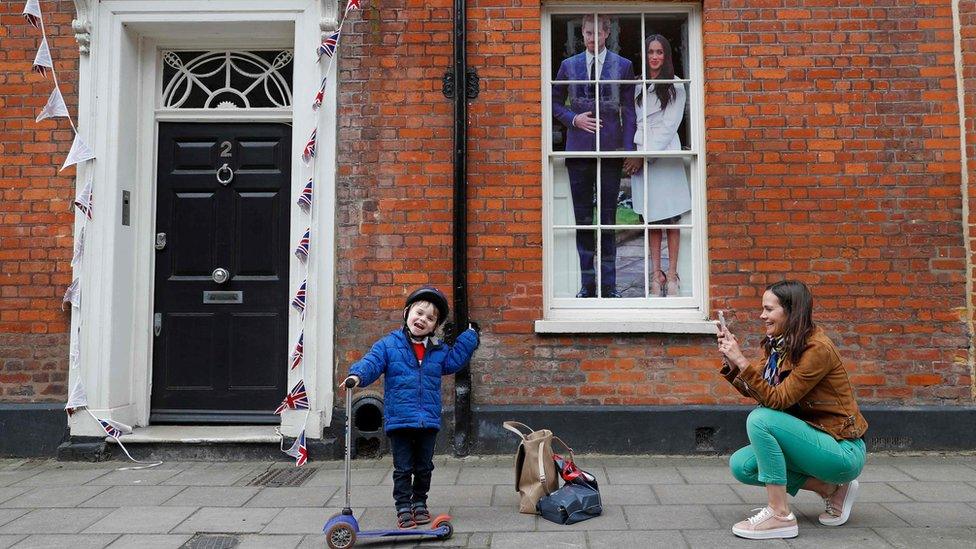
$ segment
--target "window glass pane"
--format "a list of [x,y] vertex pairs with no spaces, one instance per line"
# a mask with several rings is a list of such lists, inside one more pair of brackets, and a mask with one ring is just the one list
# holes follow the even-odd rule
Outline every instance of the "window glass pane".
[[553,241],[554,248],[553,259],[553,298],[574,298],[581,290],[581,279],[580,260],[577,251],[577,242],[581,241],[588,242],[596,241],[596,229],[555,229]]
[[638,133],[635,139],[639,150],[678,150],[682,148],[690,148],[688,87],[687,83],[664,84],[647,82],[647,80],[660,80],[685,79],[689,73],[688,21],[686,14],[644,16],[644,38],[641,45],[642,52],[636,64],[638,74],[643,75],[644,83],[635,89]]
[[[685,228],[649,228],[648,233],[648,251],[652,290],[661,290],[656,295],[652,292],[651,296],[668,297],[692,296],[691,280],[693,280],[693,262],[691,258],[691,229]],[[686,216],[682,216],[674,223],[679,225]],[[653,284],[656,278],[657,284]]]
[[644,164],[638,172],[630,176],[629,184],[633,209],[644,222],[658,224],[664,223],[691,210],[691,196],[689,182],[690,159],[673,157],[649,157],[636,164]]
[[[645,229],[617,229],[616,233],[617,255],[617,268],[616,289],[623,298],[642,298],[646,296],[647,267],[646,256],[647,245],[645,238]],[[611,230],[604,233],[609,234]]]

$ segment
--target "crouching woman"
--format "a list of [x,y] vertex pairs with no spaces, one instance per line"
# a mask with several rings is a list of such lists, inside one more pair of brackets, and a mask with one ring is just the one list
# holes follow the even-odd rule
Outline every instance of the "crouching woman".
[[729,461],[732,474],[742,483],[766,487],[768,505],[755,515],[734,525],[731,531],[737,536],[752,539],[792,538],[798,535],[797,521],[790,509],[786,493],[794,495],[801,489],[814,491],[824,499],[825,511],[819,517],[819,522],[827,526],[839,526],[847,522],[858,490],[857,479],[865,463],[866,451],[863,437],[868,425],[859,411],[847,373],[833,343],[812,320],[813,298],[807,286],[797,281],[782,281],[772,285],[764,292],[760,317],[765,326],[764,360],[752,366],[741,351],[736,337],[726,328],[719,326],[718,346],[725,359],[721,374],[743,395],[756,400],[761,405],[749,414],[746,427],[750,444],[734,453]]

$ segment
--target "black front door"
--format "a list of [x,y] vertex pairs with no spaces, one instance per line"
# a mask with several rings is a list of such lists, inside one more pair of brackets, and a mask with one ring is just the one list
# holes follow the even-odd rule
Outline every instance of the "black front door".
[[289,291],[290,127],[280,124],[188,123],[160,123],[158,149],[153,373],[151,423],[277,423],[272,412],[286,393],[288,344],[287,339]]

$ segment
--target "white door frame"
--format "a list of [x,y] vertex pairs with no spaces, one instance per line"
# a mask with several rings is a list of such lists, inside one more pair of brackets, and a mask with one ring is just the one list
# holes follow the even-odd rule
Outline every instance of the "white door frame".
[[[307,427],[308,438],[320,438],[323,428],[330,423],[333,403],[334,201],[336,110],[334,72],[321,109],[314,116],[310,105],[326,69],[315,61],[315,50],[323,32],[333,32],[338,14],[336,4],[327,0],[106,0],[75,0],[79,18],[74,22],[83,54],[79,63],[79,131],[98,157],[95,162],[78,167],[79,185],[91,174],[96,207],[93,221],[87,226],[85,255],[74,276],[81,276],[83,305],[72,317],[72,345],[80,348],[79,368],[69,370],[69,387],[79,375],[87,391],[89,407],[98,416],[137,426],[148,425],[151,388],[157,129],[159,120],[281,122],[292,124],[292,206],[289,242],[296,243],[309,225],[308,218],[293,201],[309,177],[316,179],[315,200],[311,221],[313,246],[308,267],[308,305],[305,318],[305,381],[312,408]],[[294,48],[293,110],[262,113],[226,111],[157,113],[159,49],[169,47],[209,49],[280,47]],[[68,420],[72,435],[101,436],[103,431],[87,414],[75,414]],[[317,119],[319,126],[315,174],[298,158]],[[305,412],[285,412],[281,431],[297,437]],[[305,268],[290,252],[289,288],[294,292],[304,276]],[[121,191],[131,192],[131,226],[121,225]],[[287,354],[297,338],[300,324],[295,313],[290,316]],[[298,381],[300,368],[289,372],[288,388]]]

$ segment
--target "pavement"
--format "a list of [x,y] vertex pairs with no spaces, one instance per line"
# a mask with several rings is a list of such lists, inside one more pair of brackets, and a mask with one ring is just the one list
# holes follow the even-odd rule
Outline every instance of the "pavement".
[[[861,478],[861,493],[848,525],[835,529],[817,524],[822,502],[812,493],[803,493],[792,502],[800,523],[799,538],[756,542],[734,538],[729,527],[765,503],[763,488],[739,485],[730,475],[723,457],[578,456],[577,463],[598,477],[604,506],[604,515],[569,527],[553,524],[537,516],[518,514],[511,457],[437,458],[429,504],[433,513],[451,512],[455,535],[449,540],[431,542],[362,540],[355,547],[575,548],[788,547],[832,547],[976,548],[976,454],[871,455]],[[44,460],[0,459],[0,548],[182,548],[325,548],[322,524],[342,507],[344,496],[342,462],[309,462],[304,469],[311,475],[297,487],[262,487],[248,484],[263,474],[295,469],[287,462],[168,462],[146,470],[121,470],[126,462],[79,463]],[[352,461],[352,505],[363,529],[392,528],[395,522],[391,494],[392,461],[388,458]]]

